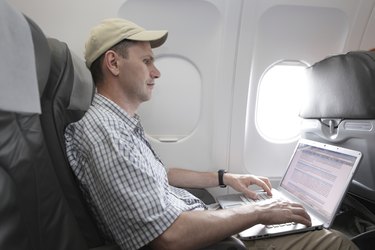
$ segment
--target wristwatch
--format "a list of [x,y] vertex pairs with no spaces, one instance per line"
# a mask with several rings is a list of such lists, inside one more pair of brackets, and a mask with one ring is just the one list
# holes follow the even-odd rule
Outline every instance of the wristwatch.
[[224,184],[223,177],[226,172],[227,171],[223,169],[219,169],[221,170],[218,170],[218,179],[219,185],[221,188],[225,188],[228,186]]

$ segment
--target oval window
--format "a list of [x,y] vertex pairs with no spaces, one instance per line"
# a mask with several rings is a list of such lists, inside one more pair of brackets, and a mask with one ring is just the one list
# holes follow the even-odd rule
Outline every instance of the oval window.
[[146,132],[151,137],[161,142],[176,142],[188,136],[193,132],[197,125],[199,120],[201,105],[201,95],[202,81],[200,73],[192,62],[185,58],[172,55],[157,57],[155,63],[161,74],[161,78],[156,80],[156,85],[153,91],[151,100],[141,105],[139,112]]
[[304,71],[307,65],[299,61],[283,61],[270,66],[262,76],[259,83],[255,116],[255,123],[258,131],[262,137],[269,141],[276,143],[286,143],[296,140],[299,136],[301,119],[299,115],[300,104],[302,89],[304,81]]

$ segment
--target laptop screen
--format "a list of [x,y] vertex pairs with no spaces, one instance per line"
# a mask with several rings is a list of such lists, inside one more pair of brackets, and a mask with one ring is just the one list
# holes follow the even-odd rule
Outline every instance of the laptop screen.
[[357,165],[361,156],[360,152],[350,150],[315,142],[301,140],[297,146],[294,154],[290,162],[288,169],[281,182],[280,186],[307,204],[327,219],[332,219],[336,212],[351,180]]

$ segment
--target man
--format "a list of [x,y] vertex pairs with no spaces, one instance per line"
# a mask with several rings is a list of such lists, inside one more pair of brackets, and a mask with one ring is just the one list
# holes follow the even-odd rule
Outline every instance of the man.
[[[154,57],[152,49],[163,44],[167,37],[167,31],[147,31],[133,23],[122,19],[107,19],[93,29],[87,42],[85,54],[86,64],[92,74],[97,90],[92,105],[81,120],[68,126],[66,130],[66,144],[68,157],[72,168],[81,184],[81,188],[94,214],[100,228],[108,240],[116,242],[122,249],[137,249],[149,244],[153,249],[196,249],[213,244],[256,224],[271,224],[293,222],[311,225],[310,218],[302,206],[294,203],[280,202],[266,205],[246,206],[225,210],[207,210],[204,203],[180,187],[208,188],[220,185],[228,185],[249,197],[256,198],[255,194],[249,190],[248,186],[256,184],[271,196],[271,185],[268,178],[249,175],[239,175],[228,173],[205,173],[165,167],[145,137],[144,132],[136,112],[140,104],[150,99],[156,79],[160,77],[160,73],[154,64]],[[285,237],[278,239],[248,242],[248,246],[273,246],[287,249],[294,245],[297,249],[318,248],[355,248],[348,240],[335,233],[325,230]]]

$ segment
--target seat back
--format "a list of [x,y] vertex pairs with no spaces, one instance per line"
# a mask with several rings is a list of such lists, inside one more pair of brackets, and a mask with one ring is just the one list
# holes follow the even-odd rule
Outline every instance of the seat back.
[[375,203],[375,90],[375,52],[367,51],[357,51],[341,55],[332,56],[316,63],[307,69],[306,93],[304,97],[300,116],[303,118],[301,131],[302,137],[345,147],[361,151],[363,156],[358,169],[350,186],[349,192],[371,203]]
[[90,73],[84,66],[84,62],[77,57],[73,56],[66,44],[55,39],[49,38],[48,42],[51,52],[51,68],[48,81],[41,99],[42,112],[41,117],[41,123],[45,137],[45,141],[59,182],[63,192],[74,215],[89,247],[95,247],[104,245],[104,241],[85,203],[74,176],[71,170],[65,153],[64,132],[65,128],[69,123],[74,122],[80,119],[89,106],[94,92],[94,88]]
[[[8,25],[8,30],[23,31],[22,41],[28,40],[28,36],[30,36],[29,44],[22,46],[17,45],[18,37],[11,38],[11,42],[0,49],[15,51],[19,50],[23,54],[22,60],[28,61],[31,57],[33,62],[24,66],[30,66],[34,69],[23,69],[22,73],[28,72],[27,80],[20,78],[17,72],[11,70],[7,71],[14,79],[2,85],[2,91],[13,90],[11,97],[15,99],[11,107],[7,106],[11,102],[7,102],[5,106],[0,106],[0,148],[0,216],[1,220],[0,227],[0,249],[57,250],[80,249],[87,249],[86,243],[78,228],[77,223],[66,201],[55,174],[44,140],[44,136],[41,128],[39,115],[40,111],[39,94],[43,92],[49,74],[50,62],[50,53],[46,38],[37,25],[29,19],[26,20],[22,14],[10,8],[5,9],[1,5],[0,10],[6,10],[6,15],[0,15],[9,17],[12,12],[20,22],[7,22],[12,19],[2,19],[1,25]],[[13,62],[6,57],[1,57],[11,69],[19,69],[19,63]],[[24,29],[23,22],[28,26]],[[25,92],[24,88],[31,92]],[[31,95],[35,92],[37,96]]]
[[[18,197],[16,185],[14,181],[3,166],[0,166],[0,197],[2,197],[0,201],[0,219],[1,223],[0,228],[0,249],[19,250],[23,250],[32,249],[30,239],[26,229],[25,229],[20,209],[20,202],[18,201]],[[0,117],[2,117],[1,111],[0,113]]]

